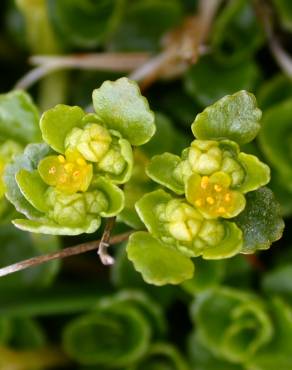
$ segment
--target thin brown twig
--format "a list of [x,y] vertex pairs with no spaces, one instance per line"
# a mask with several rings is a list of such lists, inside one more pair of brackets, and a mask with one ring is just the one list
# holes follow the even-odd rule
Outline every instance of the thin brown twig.
[[113,257],[108,254],[107,249],[110,245],[110,238],[112,230],[115,224],[116,217],[111,217],[107,219],[106,225],[100,242],[98,248],[98,254],[102,263],[105,265],[110,265],[114,264],[115,261]]
[[27,89],[42,78],[55,71],[67,69],[96,70],[102,70],[118,72],[129,72],[146,62],[150,57],[149,53],[142,52],[144,53],[100,53],[78,54],[63,56],[59,55],[51,56],[32,56],[29,60],[30,64],[36,66],[21,78],[15,85],[14,89]]
[[[66,248],[60,251],[52,253],[31,258],[11,265],[0,269],[0,277],[2,277],[13,273],[19,271],[35,266],[39,265],[43,263],[58,259],[66,258],[75,255],[81,254],[90,251],[98,249],[100,244],[101,240],[85,243],[80,244],[76,246]],[[124,233],[113,236],[109,239],[108,244],[117,244],[124,241],[128,239],[128,238],[133,231],[129,231]]]

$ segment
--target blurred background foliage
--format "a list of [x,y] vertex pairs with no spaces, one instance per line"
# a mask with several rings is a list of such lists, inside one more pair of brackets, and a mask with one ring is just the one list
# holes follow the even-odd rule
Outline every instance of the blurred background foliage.
[[[263,112],[262,129],[257,142],[246,146],[245,151],[255,153],[272,167],[272,187],[281,206],[286,223],[285,236],[269,250],[250,257],[239,256],[223,261],[206,261],[198,259],[195,277],[179,286],[154,287],[146,284],[127,259],[123,243],[112,248],[117,261],[111,269],[102,265],[94,252],[65,260],[52,262],[0,279],[0,370],[31,370],[51,368],[59,369],[100,370],[113,368],[127,370],[292,370],[292,239],[290,229],[292,211],[292,62],[289,56],[292,27],[292,3],[288,0],[253,1],[238,0],[4,0],[0,2],[0,64],[1,74],[0,93],[7,93],[16,85],[28,90],[42,111],[58,103],[76,104],[87,108],[91,101],[91,92],[105,80],[127,75],[138,80],[156,115],[157,133],[150,143],[135,153],[137,164],[133,177],[126,186],[127,204],[114,229],[116,234],[132,227],[139,228],[141,223],[133,209],[134,202],[144,193],[156,187],[144,174],[144,166],[152,155],[168,151],[178,153],[192,140],[190,128],[196,113],[223,96],[244,89],[254,93]],[[64,247],[100,238],[100,231],[89,236],[59,238],[25,233],[17,230],[8,223],[11,210],[3,197],[0,201],[1,224],[0,229],[0,267],[26,258],[59,250]],[[23,121],[19,134],[13,121],[5,128],[2,123],[7,121],[2,109],[9,101],[0,95],[0,147],[10,140],[22,147],[32,139],[26,135],[29,124]],[[32,65],[39,66],[44,77],[34,84],[32,78],[19,80],[32,69]],[[0,150],[0,175],[6,158]],[[52,61],[49,55],[61,57]],[[38,118],[28,117],[29,123]],[[175,57],[169,62],[169,54]],[[34,132],[35,141],[39,134]]]

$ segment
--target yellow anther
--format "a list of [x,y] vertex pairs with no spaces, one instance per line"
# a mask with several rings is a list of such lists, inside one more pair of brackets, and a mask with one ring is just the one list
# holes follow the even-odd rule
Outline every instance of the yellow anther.
[[62,183],[66,183],[67,179],[67,176],[62,176],[59,178],[59,182]]
[[60,163],[65,163],[66,161],[64,157],[65,156],[59,155],[58,154],[58,159]]
[[223,207],[219,207],[217,211],[219,212],[217,213],[225,213],[226,211],[227,210]]
[[203,176],[201,180],[201,188],[206,189],[208,185],[209,181],[209,178],[207,176]]
[[199,199],[195,201],[195,205],[198,207],[200,207],[204,204],[203,203],[201,199]]
[[78,177],[80,175],[80,171],[74,171],[73,176],[74,177]]
[[56,167],[54,166],[49,169],[49,174],[55,174],[56,172]]
[[222,190],[222,186],[221,186],[217,184],[216,185],[215,183],[214,188],[216,192],[221,192]]
[[75,166],[71,163],[67,163],[64,165],[65,171],[69,173],[73,171],[74,167]]
[[230,193],[227,193],[224,198],[224,199],[226,202],[230,202],[231,201],[231,197]]
[[86,161],[82,158],[78,158],[77,160],[77,164],[81,166],[82,166],[86,165]]
[[214,198],[212,197],[207,197],[206,200],[208,204],[213,205],[215,202]]

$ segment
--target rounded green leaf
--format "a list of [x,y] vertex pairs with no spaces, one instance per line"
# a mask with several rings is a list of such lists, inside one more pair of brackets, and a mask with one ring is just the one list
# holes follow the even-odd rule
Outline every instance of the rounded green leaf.
[[238,156],[238,160],[245,170],[245,174],[244,181],[237,189],[239,191],[245,193],[255,190],[262,186],[266,185],[270,180],[270,168],[265,164],[259,160],[256,156],[248,154],[241,152]]
[[181,158],[176,155],[169,153],[162,153],[164,154],[154,156],[151,160],[146,169],[147,175],[154,181],[168,188],[178,194],[184,194],[184,187],[183,180],[179,181],[179,179],[174,176],[174,172],[177,167],[181,162]]
[[271,303],[271,313],[274,324],[274,335],[270,343],[252,357],[247,364],[249,370],[272,370],[277,369],[290,370],[291,366],[292,338],[292,314],[291,307],[284,301],[276,297]]
[[31,172],[23,169],[19,171],[16,175],[16,181],[22,194],[31,205],[41,212],[45,212],[48,211],[48,206],[45,200],[45,193],[47,189],[47,185],[43,182],[37,170]]
[[70,46],[89,48],[94,48],[103,43],[115,27],[121,15],[122,6],[124,2],[123,0],[108,0],[98,1],[82,0],[82,3],[78,0],[48,0],[48,6],[49,16],[53,26],[63,43]]
[[30,96],[25,91],[17,90],[9,93],[0,95],[0,136],[6,139],[13,139],[20,143],[25,144],[39,141],[41,137],[39,127],[39,113]]
[[195,302],[192,308],[191,314],[196,324],[199,341],[216,355],[224,358],[232,362],[244,363],[255,353],[267,343],[271,340],[273,333],[273,326],[272,321],[268,314],[267,308],[259,298],[251,294],[241,292],[234,289],[222,288],[216,288],[203,294]]
[[194,273],[194,266],[190,258],[185,256],[174,248],[164,244],[146,232],[136,232],[130,236],[129,242],[127,246],[127,250],[128,258],[133,262],[135,269],[141,273],[144,280],[148,283],[160,286],[160,285],[171,284],[178,284],[185,280],[190,279]]
[[44,157],[49,154],[49,147],[44,143],[42,144],[29,144],[24,151],[23,154],[17,156],[11,164],[7,165],[5,171],[4,176],[4,180],[6,188],[6,196],[9,201],[13,204],[17,211],[24,214],[27,218],[37,219],[42,216],[42,213],[32,206],[30,202],[29,203],[20,190],[16,181],[16,175],[19,171],[23,169],[29,171],[34,171],[37,167],[40,160]]
[[188,352],[191,365],[193,365],[193,369],[204,370],[246,370],[246,368],[240,364],[235,364],[225,360],[220,357],[215,356],[210,350],[201,343],[199,339],[197,334],[197,330],[194,330],[188,339]]
[[160,236],[160,231],[159,222],[157,218],[157,214],[156,209],[158,204],[166,203],[173,198],[167,193],[164,190],[160,189],[144,195],[136,204],[136,209],[138,214],[140,218],[146,226],[149,232],[155,236]]
[[102,299],[98,303],[98,307],[105,309],[113,305],[120,304],[128,304],[132,306],[137,308],[143,314],[149,325],[153,331],[153,336],[158,336],[165,335],[166,331],[166,321],[164,313],[161,306],[153,299],[140,290],[128,289],[126,290],[121,290],[113,296],[111,295]]
[[103,177],[97,177],[94,181],[93,179],[92,187],[95,189],[99,190],[104,193],[107,199],[108,203],[108,209],[105,211],[100,212],[101,217],[111,217],[116,215],[121,212],[124,207],[125,200],[123,191],[109,180]]
[[246,254],[253,253],[257,250],[268,249],[272,243],[278,240],[282,235],[284,227],[284,222],[281,216],[280,206],[275,199],[272,191],[267,186],[246,194],[246,206],[243,212],[233,220],[243,232],[243,244],[241,252]]
[[44,218],[38,221],[31,220],[25,219],[16,219],[11,222],[18,228],[24,231],[28,231],[33,233],[37,233],[53,235],[78,235],[84,233],[92,233],[96,231],[99,227],[101,223],[100,217],[97,217],[84,225],[80,225],[80,227],[72,227],[64,226],[57,224],[50,220]]
[[203,106],[207,106],[213,103],[227,94],[231,94],[235,91],[244,90],[251,90],[256,82],[259,72],[255,63],[244,60],[243,62],[232,65],[218,62],[214,57],[207,56],[202,58],[188,70],[184,81],[187,92]]
[[41,118],[40,122],[40,126],[42,134],[44,141],[52,147],[56,151],[61,153],[65,153],[65,141],[66,137],[74,127],[82,127],[83,125],[82,118],[86,115],[81,108],[77,106],[70,106],[62,104],[58,104],[58,105],[44,112]]
[[171,370],[191,370],[181,354],[176,348],[170,344],[166,343],[155,343],[149,349],[146,356],[136,364],[129,368],[128,370],[166,370],[164,369]]
[[99,307],[93,312],[75,319],[67,324],[63,333],[63,347],[68,356],[81,364],[88,365],[100,365],[126,367],[144,355],[149,344],[150,338],[150,329],[144,316],[136,307],[126,303],[118,303],[105,307]]
[[261,147],[266,157],[269,161],[281,174],[286,181],[286,186],[291,189],[292,169],[291,163],[292,159],[291,145],[292,135],[291,129],[292,111],[292,98],[279,104],[275,105],[264,113],[263,120],[262,129],[259,136]]
[[220,259],[227,258],[231,257],[240,252],[243,244],[242,232],[238,226],[234,223],[225,221],[221,221],[223,222],[225,231],[225,235],[222,241],[220,241],[219,245],[211,248],[207,248],[202,251],[202,258],[207,259]]
[[138,86],[135,82],[125,78],[121,78],[115,81],[107,81],[102,84],[100,88],[93,91],[93,104],[97,115],[108,128],[116,130],[133,145],[141,145],[149,141],[155,132],[154,115],[150,109],[147,100],[141,94]]
[[261,112],[257,107],[256,99],[254,95],[244,90],[242,90],[232,95],[228,95],[219,100],[212,105],[208,107],[202,112],[197,115],[195,120],[192,125],[192,130],[194,134],[198,139],[213,140],[218,140],[227,139],[232,140],[240,144],[244,144],[253,140],[259,132],[260,128],[259,120],[261,119]]

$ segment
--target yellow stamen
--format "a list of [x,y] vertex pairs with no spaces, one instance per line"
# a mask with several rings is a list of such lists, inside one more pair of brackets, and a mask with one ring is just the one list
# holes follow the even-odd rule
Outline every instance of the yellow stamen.
[[219,212],[217,213],[225,213],[226,211],[227,210],[223,207],[219,207],[217,211]]
[[222,186],[221,186],[217,184],[216,185],[215,183],[214,188],[216,192],[221,192],[222,190]]
[[55,174],[56,172],[56,167],[54,166],[49,169],[49,174]]
[[82,166],[86,165],[86,161],[82,158],[78,158],[77,160],[77,164],[81,166]]
[[209,178],[207,176],[203,176],[201,180],[201,188],[206,189],[208,185],[209,181]]
[[199,207],[200,207],[204,204],[203,203],[201,199],[199,199],[195,201],[195,205]]
[[59,182],[62,183],[66,183],[67,179],[67,176],[62,176],[59,178]]
[[230,202],[231,198],[231,197],[230,193],[227,193],[224,198],[224,199],[226,202]]
[[67,173],[68,171],[69,173],[73,171],[74,165],[71,163],[66,163],[64,166],[64,167]]
[[210,197],[207,197],[206,200],[208,204],[213,205],[215,202],[214,198]]
[[60,155],[58,155],[58,159],[60,163],[65,163],[66,160],[65,160],[64,156]]
[[76,171],[73,173],[73,177],[78,177],[80,175],[80,171]]

